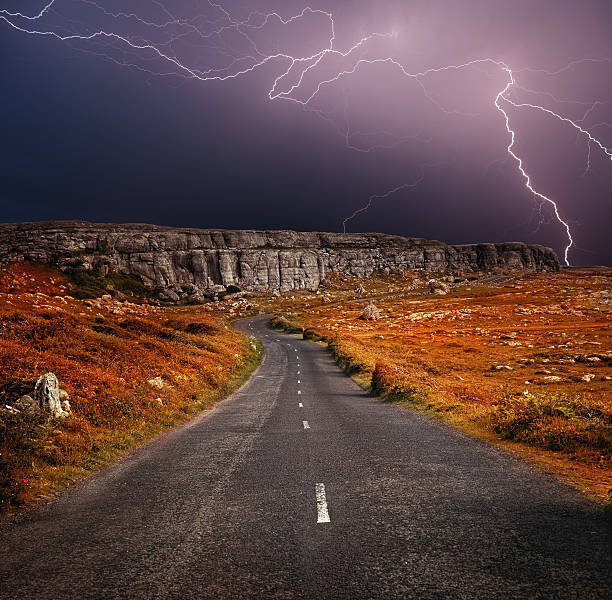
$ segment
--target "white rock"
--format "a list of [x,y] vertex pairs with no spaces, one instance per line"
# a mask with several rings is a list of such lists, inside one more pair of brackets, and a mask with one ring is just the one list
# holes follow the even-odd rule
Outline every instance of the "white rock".
[[157,377],[147,380],[147,384],[156,389],[163,390],[166,385],[166,384],[160,376],[157,376]]
[[435,294],[444,295],[448,293],[450,289],[448,285],[443,282],[434,279],[430,279],[427,283],[430,292]]
[[61,417],[63,412],[61,405],[59,382],[55,374],[50,372],[41,376],[37,381],[34,392],[34,399],[42,410],[48,413],[55,418]]

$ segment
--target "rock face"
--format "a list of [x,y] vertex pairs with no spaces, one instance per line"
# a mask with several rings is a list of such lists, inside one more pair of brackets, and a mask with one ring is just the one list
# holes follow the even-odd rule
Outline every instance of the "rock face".
[[360,234],[319,233],[315,232],[181,229],[140,224],[102,224],[82,222],[48,222],[39,223],[0,224],[0,262],[30,260],[57,264],[62,267],[78,264],[87,269],[100,269],[139,276],[147,286],[158,291],[163,299],[174,300],[222,291],[233,285],[245,290],[282,291],[302,289],[315,290],[329,273],[344,273],[365,277],[377,270],[390,271],[417,270],[463,272],[501,268],[510,270],[559,271],[559,260],[552,249],[518,242],[451,246],[442,242],[374,233]]

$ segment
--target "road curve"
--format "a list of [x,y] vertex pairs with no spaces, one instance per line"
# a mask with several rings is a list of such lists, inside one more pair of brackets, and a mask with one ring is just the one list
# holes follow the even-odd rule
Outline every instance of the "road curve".
[[609,525],[579,493],[501,451],[411,411],[387,404],[367,395],[338,369],[324,347],[267,329],[266,318],[241,321],[237,327],[262,339],[265,349],[264,362],[242,389],[207,413],[142,447],[116,464],[82,481],[59,497],[0,527],[0,599],[11,599],[304,598],[421,598],[555,598],[609,598],[612,591]]

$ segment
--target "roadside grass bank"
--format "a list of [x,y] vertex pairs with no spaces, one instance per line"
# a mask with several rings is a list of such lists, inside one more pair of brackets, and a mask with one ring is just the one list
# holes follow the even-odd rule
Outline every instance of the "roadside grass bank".
[[[21,285],[2,288],[0,295],[0,516],[59,492],[72,482],[120,457],[130,449],[187,420],[237,389],[261,362],[262,346],[229,326],[221,317],[205,313],[199,306],[165,307],[114,299],[109,295],[91,300],[80,300],[71,295],[71,282],[60,272],[48,267],[24,265],[13,269],[12,275]],[[65,418],[50,419],[39,412],[17,411],[12,406],[21,395],[31,394],[38,377],[47,372],[55,373],[69,396],[71,415]]]
[[[323,303],[297,297],[281,306],[274,326],[292,332],[303,331],[303,338],[324,341],[340,366],[367,390],[389,401],[422,411],[465,432],[503,448],[555,473],[562,480],[576,486],[601,504],[609,503],[612,484],[612,408],[611,389],[612,367],[610,312],[612,279],[609,270],[571,270],[557,275],[525,275],[502,284],[457,288],[444,295],[413,295],[410,289],[398,290],[397,280],[392,282],[396,293],[377,299],[378,320],[361,320],[365,302],[356,297],[345,299],[351,281],[347,281],[339,302]],[[368,288],[368,280],[360,280],[360,286]]]

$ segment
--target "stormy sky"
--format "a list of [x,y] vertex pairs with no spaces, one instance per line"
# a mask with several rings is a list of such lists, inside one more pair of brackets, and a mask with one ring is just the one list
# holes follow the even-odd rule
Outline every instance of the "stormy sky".
[[[562,258],[569,239],[550,202],[529,192],[516,160],[506,150],[512,139],[506,128],[504,111],[515,134],[513,149],[536,191],[555,202],[575,241],[568,258],[575,265],[612,264],[610,237],[612,169],[612,4],[607,0],[319,0],[306,4],[289,0],[260,0],[217,3],[203,0],[122,1],[56,0],[36,18],[49,0],[0,0],[1,177],[0,222],[73,219],[202,227],[384,232],[461,243],[522,240],[552,246]],[[500,98],[511,77],[515,83]]]

